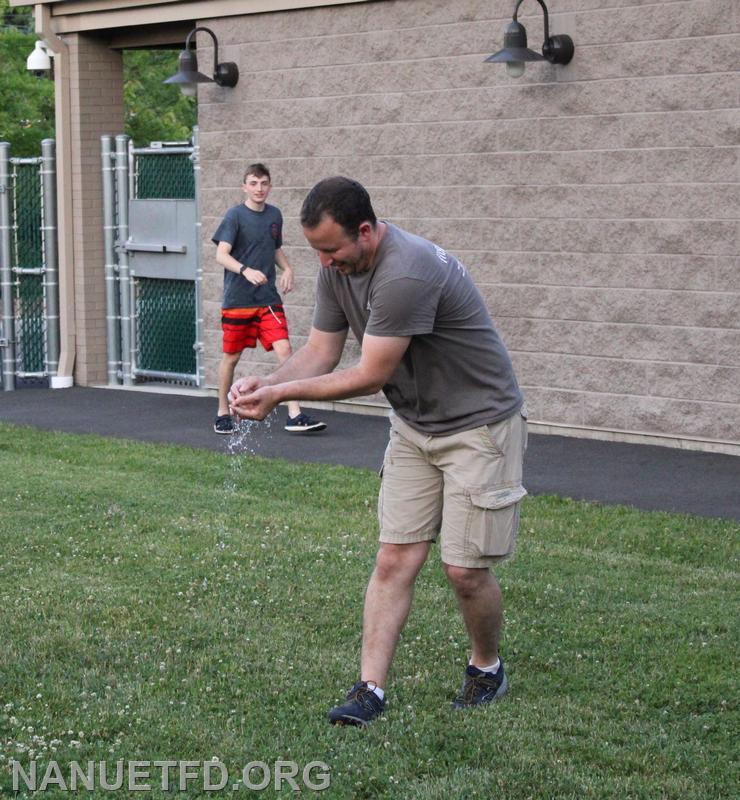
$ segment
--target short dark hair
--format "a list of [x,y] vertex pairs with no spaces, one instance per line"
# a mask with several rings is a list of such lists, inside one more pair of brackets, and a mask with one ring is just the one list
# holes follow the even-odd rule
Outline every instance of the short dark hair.
[[311,229],[317,227],[325,213],[335,220],[353,240],[357,238],[360,224],[368,220],[375,227],[377,220],[367,190],[357,181],[341,176],[335,176],[321,180],[311,189],[303,202],[300,218],[302,226]]
[[259,162],[248,165],[245,171],[242,183],[246,183],[248,175],[252,174],[257,178],[266,177],[271,181],[271,176],[268,168],[263,164]]

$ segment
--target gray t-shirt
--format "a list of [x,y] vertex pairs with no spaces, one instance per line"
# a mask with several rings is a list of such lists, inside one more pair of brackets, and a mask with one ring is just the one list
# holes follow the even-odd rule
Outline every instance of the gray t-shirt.
[[231,256],[245,266],[262,271],[267,276],[267,283],[261,286],[254,286],[241,275],[224,269],[224,290],[222,308],[245,308],[270,306],[282,302],[276,287],[276,276],[275,253],[282,245],[282,214],[277,207],[266,204],[262,212],[255,212],[242,203],[229,209],[212,237],[214,244],[224,241],[231,245]]
[[317,280],[317,298],[313,324],[317,330],[335,332],[350,328],[361,344],[365,332],[374,336],[411,336],[410,345],[383,391],[395,412],[413,428],[431,435],[451,434],[500,421],[518,411],[523,401],[508,353],[495,328],[481,296],[463,265],[453,256],[429,241],[387,223],[386,232],[379,245],[373,268],[367,272],[346,276],[332,268],[320,268]]

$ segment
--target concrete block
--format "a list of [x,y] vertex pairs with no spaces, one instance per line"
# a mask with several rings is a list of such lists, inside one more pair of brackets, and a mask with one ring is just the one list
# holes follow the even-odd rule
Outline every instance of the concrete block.
[[671,147],[663,149],[649,149],[641,152],[644,169],[643,180],[656,183],[722,183],[726,181],[740,182],[740,149],[733,147]]
[[650,395],[656,397],[740,405],[740,354],[732,366],[656,363],[647,364],[647,388]]
[[621,128],[618,141],[614,143],[616,150],[620,147],[631,148],[716,147],[737,146],[740,142],[737,125],[737,111],[721,109],[713,111],[685,112],[674,112],[659,114],[648,113],[624,116],[620,118]]

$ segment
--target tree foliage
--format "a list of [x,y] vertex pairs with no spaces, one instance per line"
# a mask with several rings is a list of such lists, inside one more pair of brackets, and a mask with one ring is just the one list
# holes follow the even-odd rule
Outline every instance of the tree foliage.
[[20,157],[40,155],[40,140],[54,137],[54,87],[52,81],[34,76],[26,70],[26,60],[36,41],[36,35],[28,31],[33,29],[30,9],[23,8],[9,9],[7,0],[0,0],[0,141],[10,142],[12,155]]
[[9,4],[9,0],[0,0],[0,29],[13,28],[26,33],[32,33],[34,28],[33,11],[30,6],[23,6],[16,8],[10,8]]
[[143,146],[152,141],[184,141],[190,138],[192,128],[197,122],[197,108],[195,98],[182,95],[177,86],[166,85],[162,82],[177,71],[177,51],[137,50],[124,52],[124,96],[126,132],[137,146]]
[[[54,137],[54,82],[46,77],[39,78],[26,71],[26,59],[33,49],[37,36],[33,31],[33,16],[31,7],[10,8],[7,0],[0,0],[0,141],[9,141],[14,158],[40,155],[40,140]],[[188,141],[197,118],[196,99],[184,97],[175,86],[165,85],[161,82],[177,70],[177,51],[133,50],[124,52],[124,85],[125,131],[139,147],[154,141]]]

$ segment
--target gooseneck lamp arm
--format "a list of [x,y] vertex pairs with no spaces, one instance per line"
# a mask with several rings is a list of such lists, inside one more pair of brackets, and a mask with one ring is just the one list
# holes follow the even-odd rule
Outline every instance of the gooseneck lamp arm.
[[191,46],[191,39],[197,32],[202,31],[208,33],[211,37],[213,41],[214,51],[214,65],[213,74],[215,79],[218,69],[218,41],[213,31],[207,27],[202,26],[196,27],[191,31],[188,34],[185,41],[185,51],[189,50]]
[[[544,19],[544,41],[546,42],[550,39],[549,32],[549,12],[543,0],[537,0],[543,11]],[[513,15],[513,19],[516,23],[518,20],[518,11],[524,0],[518,0]]]

